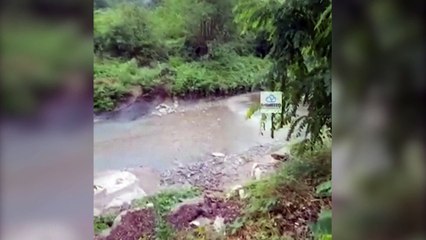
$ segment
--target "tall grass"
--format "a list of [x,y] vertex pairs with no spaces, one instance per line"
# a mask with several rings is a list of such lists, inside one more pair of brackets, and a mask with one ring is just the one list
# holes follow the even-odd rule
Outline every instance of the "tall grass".
[[217,94],[230,94],[242,91],[251,91],[261,87],[270,64],[267,60],[263,60],[252,56],[239,56],[235,54],[218,60],[198,61],[187,62],[183,59],[178,57],[171,58],[168,63],[157,64],[152,67],[139,67],[136,60],[122,61],[115,59],[95,59],[94,70],[94,106],[96,111],[108,111],[113,109],[123,96],[130,92],[130,86],[140,86],[147,92],[156,87],[163,87],[172,95],[183,96],[187,94],[194,94],[201,97]]

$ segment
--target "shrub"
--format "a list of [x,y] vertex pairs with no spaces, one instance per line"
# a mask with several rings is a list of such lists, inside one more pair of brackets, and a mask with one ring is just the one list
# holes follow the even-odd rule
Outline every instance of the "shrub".
[[146,90],[152,89],[155,86],[161,84],[161,80],[159,76],[164,66],[160,65],[154,68],[143,67],[143,68],[138,67],[137,61],[134,59],[126,62],[122,61],[104,59],[104,60],[95,59],[94,70],[94,108],[96,112],[103,111],[110,111],[114,109],[119,101],[128,94],[130,90],[130,86],[140,85]]
[[167,52],[160,43],[157,37],[153,34],[152,27],[148,19],[149,14],[148,10],[142,7],[133,5],[124,5],[115,9],[101,10],[95,11],[94,22],[95,27],[94,32],[94,41],[95,53],[102,55],[106,54],[117,57],[122,57],[128,59],[134,58],[138,60],[139,65],[147,65],[153,60],[163,60],[167,59]]

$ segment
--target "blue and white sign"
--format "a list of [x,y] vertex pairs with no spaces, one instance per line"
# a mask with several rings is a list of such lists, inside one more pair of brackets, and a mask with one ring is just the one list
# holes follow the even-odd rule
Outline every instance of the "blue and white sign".
[[268,114],[271,113],[279,113],[281,112],[282,104],[282,92],[278,91],[262,91],[260,94],[260,102],[261,106],[260,111],[262,113]]

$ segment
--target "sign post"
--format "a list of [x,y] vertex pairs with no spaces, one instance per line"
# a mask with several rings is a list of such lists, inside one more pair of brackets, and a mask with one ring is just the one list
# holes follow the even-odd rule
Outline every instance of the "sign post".
[[260,94],[260,103],[261,105],[260,112],[265,114],[280,113],[281,113],[282,107],[282,92],[278,91],[262,91]]

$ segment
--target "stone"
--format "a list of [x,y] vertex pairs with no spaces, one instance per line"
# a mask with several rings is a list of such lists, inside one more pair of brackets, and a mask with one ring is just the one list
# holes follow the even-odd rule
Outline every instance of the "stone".
[[151,208],[155,207],[154,206],[154,204],[150,202],[146,204],[146,207]]
[[255,181],[256,180],[260,180],[262,176],[263,172],[260,168],[256,168],[254,174]]
[[243,199],[247,198],[247,193],[246,195],[244,188],[243,190],[242,188],[238,190],[239,195],[240,199]]
[[218,152],[213,152],[211,155],[215,157],[225,157],[226,155],[222,153]]
[[190,226],[195,227],[200,227],[201,223],[197,220],[193,220],[195,221],[190,222]]
[[256,180],[260,180],[261,176],[263,172],[260,168],[259,164],[258,163],[254,163],[252,167],[251,173],[251,177],[255,179]]
[[225,229],[224,218],[220,217],[222,216],[217,216],[215,219],[214,223],[213,224],[214,229],[217,233],[221,234],[225,234]]
[[206,226],[211,224],[211,220],[207,218],[203,217],[198,217],[198,218],[194,220],[191,223],[190,221],[190,226],[195,227],[201,227]]
[[137,182],[137,177],[133,174],[129,172],[125,171],[114,171],[112,172],[104,175],[100,177],[95,177],[94,181],[94,185],[99,189],[101,188],[104,190],[106,190],[106,194],[109,194],[114,193],[123,189]]

